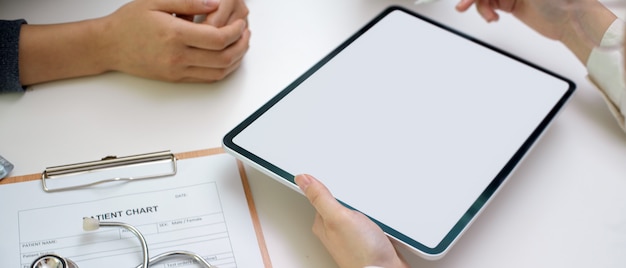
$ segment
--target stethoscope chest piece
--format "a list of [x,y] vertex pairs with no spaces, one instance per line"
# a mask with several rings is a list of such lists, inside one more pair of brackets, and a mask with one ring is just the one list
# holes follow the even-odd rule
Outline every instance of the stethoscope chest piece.
[[47,254],[49,255],[44,255],[35,260],[32,265],[31,268],[78,268],[78,266],[72,261],[54,254]]

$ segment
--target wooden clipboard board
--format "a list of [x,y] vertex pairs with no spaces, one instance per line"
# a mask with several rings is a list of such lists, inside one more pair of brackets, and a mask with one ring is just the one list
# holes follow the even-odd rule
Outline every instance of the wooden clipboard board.
[[[239,160],[236,160],[246,199],[253,225],[261,255],[263,261],[264,267],[271,268],[272,266],[257,212],[243,163]],[[225,153],[222,148],[212,148],[210,149],[206,149],[173,154],[177,160],[181,160],[199,157],[221,154]],[[37,180],[41,180],[43,175],[41,174],[30,174],[28,175],[14,176],[5,178],[0,181],[0,185]]]

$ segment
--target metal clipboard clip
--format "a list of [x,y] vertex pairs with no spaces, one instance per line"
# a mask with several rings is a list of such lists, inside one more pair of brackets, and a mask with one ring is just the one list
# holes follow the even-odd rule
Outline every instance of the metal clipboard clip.
[[171,176],[177,174],[177,160],[174,154],[167,151],[121,157],[108,156],[98,161],[94,161],[46,168],[41,177],[43,190],[46,192],[54,192],[74,190],[92,187],[98,185],[119,182],[127,182]]

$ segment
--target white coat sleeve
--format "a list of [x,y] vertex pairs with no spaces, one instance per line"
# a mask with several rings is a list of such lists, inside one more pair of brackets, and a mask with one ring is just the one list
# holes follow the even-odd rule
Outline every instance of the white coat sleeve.
[[626,131],[625,121],[626,105],[626,84],[625,82],[626,76],[624,72],[624,49],[610,49],[602,48],[617,44],[621,44],[624,37],[624,22],[618,18],[607,30],[603,37],[602,42],[599,48],[594,48],[591,53],[587,62],[588,77],[599,89],[608,105],[611,112],[623,130]]

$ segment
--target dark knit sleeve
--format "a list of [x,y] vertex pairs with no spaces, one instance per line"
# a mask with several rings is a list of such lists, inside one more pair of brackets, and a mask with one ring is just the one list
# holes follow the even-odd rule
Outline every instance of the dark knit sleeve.
[[24,87],[21,84],[19,78],[19,66],[18,62],[19,48],[19,39],[21,26],[27,22],[22,19],[14,20],[9,21],[5,20],[0,20],[0,74],[0,93],[13,92],[20,92],[24,91]]

